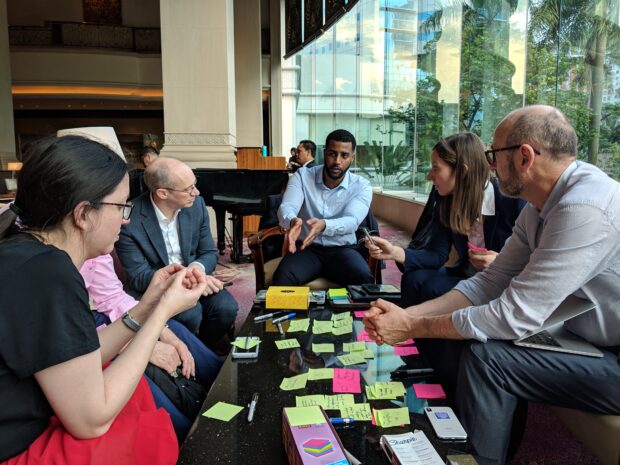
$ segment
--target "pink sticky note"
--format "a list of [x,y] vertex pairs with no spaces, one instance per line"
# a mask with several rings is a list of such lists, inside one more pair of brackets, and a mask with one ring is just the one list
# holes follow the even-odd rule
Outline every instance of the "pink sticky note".
[[397,346],[403,346],[415,344],[415,341],[411,338],[410,338],[406,340],[406,341],[395,344]]
[[364,311],[354,311],[354,314],[355,318],[364,318],[366,312]]
[[335,368],[333,378],[333,393],[361,393],[360,372],[352,369],[343,369]]
[[394,347],[394,353],[399,356],[418,355],[419,353],[418,348],[414,346],[407,346],[403,347],[399,346],[395,346],[397,347]]
[[357,335],[357,341],[370,342],[374,342],[370,337],[368,333],[367,333],[365,329],[362,329]]
[[440,384],[413,384],[413,388],[415,392],[416,397],[422,399],[430,399],[445,398],[446,396],[444,390]]

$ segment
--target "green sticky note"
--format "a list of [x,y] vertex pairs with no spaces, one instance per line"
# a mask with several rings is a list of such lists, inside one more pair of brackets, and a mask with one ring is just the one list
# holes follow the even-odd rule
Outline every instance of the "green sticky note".
[[293,426],[302,426],[314,424],[322,424],[327,422],[321,410],[318,406],[310,406],[308,407],[288,407],[284,409],[290,425]]
[[331,333],[332,331],[332,322],[331,320],[325,321],[318,320],[314,320],[313,324],[313,328],[312,332],[315,334],[320,334]]
[[296,406],[298,407],[321,406],[325,408],[326,406],[326,400],[324,395],[308,395],[306,396],[296,396]]
[[308,380],[312,381],[314,380],[333,379],[334,369],[332,368],[324,368],[316,369],[308,368]]
[[290,322],[290,326],[289,324],[288,332],[305,332],[307,331],[309,327],[310,319],[308,318],[304,318],[306,319],[292,320]]
[[346,326],[351,326],[353,322],[353,318],[350,318],[346,319],[332,320],[332,327],[334,328],[338,328]]
[[366,359],[374,359],[374,354],[372,350],[371,349],[367,349],[362,352],[359,353]]
[[[242,349],[251,349],[259,344],[261,341],[259,337],[238,337],[230,344]],[[246,342],[247,339],[247,344]]]
[[203,416],[216,419],[227,422],[229,421],[240,412],[242,411],[244,407],[226,403],[221,401],[216,404],[203,413]]
[[276,340],[275,343],[279,350],[285,349],[298,348],[300,347],[298,340],[293,338],[294,339]]
[[334,289],[329,289],[328,291],[328,295],[330,298],[339,297],[346,297],[348,296],[347,289],[345,288],[338,288]]
[[280,385],[280,389],[285,391],[294,390],[305,388],[307,382],[308,376],[306,373],[288,378],[283,379]]
[[409,412],[407,407],[403,407],[401,408],[374,410],[375,420],[378,426],[385,428],[407,424],[410,424]]
[[338,410],[343,407],[355,404],[354,394],[337,394],[335,395],[325,395],[326,406],[323,408],[328,409]]
[[346,352],[362,352],[366,350],[366,343],[362,341],[358,341],[360,342],[353,342],[343,343],[343,351]]
[[369,403],[362,403],[360,404],[355,404],[346,406],[342,406],[340,409],[342,418],[352,418],[358,421],[371,421],[372,417]]
[[351,333],[353,332],[352,324],[348,323],[350,324],[343,326],[335,328],[333,328],[332,333],[335,335],[341,335]]
[[312,346],[312,351],[315,353],[333,353],[335,349],[334,348],[334,344],[332,343],[313,343]]
[[352,319],[351,314],[350,312],[344,312],[342,313],[333,313],[331,319],[333,321],[335,321],[345,319]]
[[344,354],[337,357],[341,362],[344,366],[354,365],[358,364],[365,363],[365,360],[359,352],[352,352],[354,353]]

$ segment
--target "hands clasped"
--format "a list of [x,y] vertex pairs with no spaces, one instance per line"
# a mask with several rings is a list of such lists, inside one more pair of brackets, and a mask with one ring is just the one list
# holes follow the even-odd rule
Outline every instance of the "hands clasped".
[[377,342],[378,345],[385,343],[392,345],[407,340],[411,335],[411,329],[412,317],[407,311],[396,305],[383,299],[379,299],[371,304],[371,308],[366,312],[363,321],[366,330],[370,337]]

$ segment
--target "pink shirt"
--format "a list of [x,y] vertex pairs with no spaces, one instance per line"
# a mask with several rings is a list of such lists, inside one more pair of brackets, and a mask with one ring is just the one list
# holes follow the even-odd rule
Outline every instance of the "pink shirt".
[[108,254],[91,259],[85,261],[80,271],[83,278],[90,297],[95,307],[99,312],[107,315],[112,322],[119,318],[128,310],[135,306],[139,302],[124,292],[122,283],[118,278],[114,270],[112,256]]

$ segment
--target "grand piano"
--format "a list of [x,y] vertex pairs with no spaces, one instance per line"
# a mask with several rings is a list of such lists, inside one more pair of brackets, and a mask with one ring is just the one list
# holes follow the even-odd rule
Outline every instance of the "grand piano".
[[[193,170],[197,179],[197,187],[207,206],[211,206],[215,211],[217,234],[217,247],[221,256],[225,252],[225,218],[226,212],[231,213],[233,224],[233,240],[231,258],[237,263],[241,262],[243,247],[243,215],[264,215],[267,196],[282,193],[288,181],[288,171],[280,170],[218,169],[197,168]],[[130,198],[134,198],[147,190],[143,182],[143,170],[133,170],[130,176]]]

